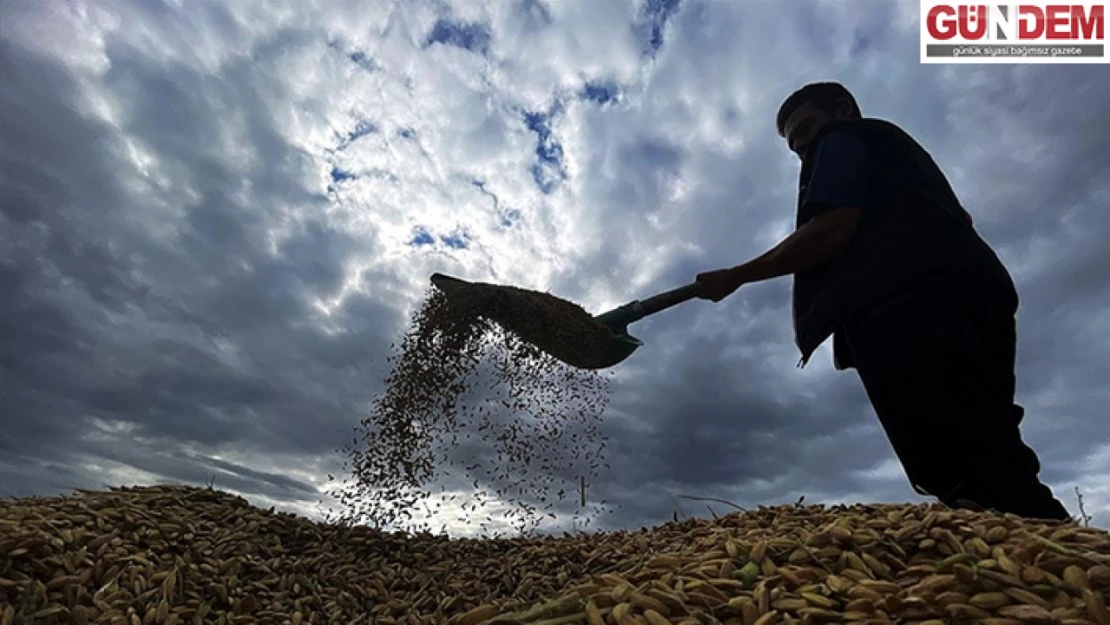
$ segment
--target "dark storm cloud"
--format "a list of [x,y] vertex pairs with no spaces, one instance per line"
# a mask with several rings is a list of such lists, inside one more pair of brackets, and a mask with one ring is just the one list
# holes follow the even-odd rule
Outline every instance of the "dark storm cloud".
[[[0,277],[5,295],[0,332],[4,345],[5,403],[2,448],[37,459],[49,482],[69,487],[90,485],[81,472],[58,469],[103,457],[172,481],[194,481],[217,468],[229,487],[277,498],[309,499],[316,491],[298,480],[179,450],[196,445],[211,450],[227,444],[274,453],[329,453],[347,437],[346,425],[360,412],[376,384],[367,381],[368,353],[382,352],[400,320],[392,308],[359,294],[348,298],[330,320],[343,331],[331,336],[312,322],[311,298],[339,296],[349,255],[366,250],[372,239],[356,240],[313,217],[295,220],[270,254],[275,216],[291,207],[311,213],[325,200],[302,185],[305,157],[274,132],[266,115],[265,94],[251,84],[258,67],[232,62],[222,78],[179,67],[167,70],[126,46],[108,45],[111,68],[104,81],[124,104],[120,130],[155,153],[161,166],[181,172],[176,182],[188,185],[196,197],[166,209],[177,196],[137,198],[127,187],[135,180],[117,129],[82,112],[74,77],[53,62],[33,55],[4,39],[0,61],[4,83],[2,108],[3,168],[0,195],[4,222]],[[217,156],[227,111],[236,111],[249,145],[262,160],[232,168]],[[5,493],[34,492],[33,481],[23,484],[6,469]],[[130,424],[125,430],[98,432],[93,419]],[[376,286],[389,286],[390,278],[377,275]],[[130,446],[132,436],[147,441],[146,446]]]
[[[613,402],[622,417],[607,456],[624,484],[645,484],[643,496],[653,505],[638,508],[638,514],[653,521],[669,518],[675,504],[661,487],[688,494],[721,497],[743,506],[791,501],[799,497],[869,490],[854,475],[890,456],[873,424],[862,389],[821,378],[800,389],[785,379],[793,361],[780,355],[785,348],[776,321],[780,311],[769,311],[736,327],[700,330],[678,327],[678,315],[663,318],[635,333],[647,342],[630,366],[643,368],[637,372],[638,384],[618,385]],[[598,494],[612,500],[618,497],[605,483]]]

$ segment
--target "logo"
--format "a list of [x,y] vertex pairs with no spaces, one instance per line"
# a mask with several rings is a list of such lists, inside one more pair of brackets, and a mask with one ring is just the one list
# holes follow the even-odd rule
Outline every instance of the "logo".
[[1080,0],[1068,3],[1030,2],[1012,4],[959,2],[948,0],[921,0],[921,63],[1110,63],[1105,36],[1106,1]]

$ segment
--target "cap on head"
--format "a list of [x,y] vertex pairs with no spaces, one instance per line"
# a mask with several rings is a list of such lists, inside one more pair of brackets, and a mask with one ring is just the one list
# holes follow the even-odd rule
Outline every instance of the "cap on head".
[[861,118],[861,111],[853,95],[842,84],[835,82],[814,82],[806,85],[798,89],[785,99],[778,111],[776,122],[778,132],[781,136],[785,136],[785,124],[795,110],[807,102],[811,103],[817,108],[833,116],[844,100],[851,106],[850,118]]

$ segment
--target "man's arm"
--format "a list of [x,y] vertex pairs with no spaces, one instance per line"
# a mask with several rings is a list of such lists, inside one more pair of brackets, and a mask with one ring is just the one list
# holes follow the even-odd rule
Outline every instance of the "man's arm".
[[741,265],[725,269],[699,274],[696,281],[703,285],[700,297],[717,302],[725,298],[744,284],[808,270],[834,258],[846,249],[854,236],[860,217],[861,209],[857,207],[838,207],[824,210],[766,253]]
[[846,250],[855,235],[867,197],[872,168],[871,158],[863,142],[849,134],[833,132],[817,146],[816,161],[803,205],[814,215],[775,247],[758,257],[735,267],[699,274],[697,280],[704,284],[702,297],[719,302],[744,284],[807,271],[828,262]]
[[732,268],[736,279],[742,283],[749,283],[810,270],[827,262],[842,253],[847,248],[855,233],[863,209],[856,207],[837,207],[820,213],[773,248],[760,256],[747,262]]

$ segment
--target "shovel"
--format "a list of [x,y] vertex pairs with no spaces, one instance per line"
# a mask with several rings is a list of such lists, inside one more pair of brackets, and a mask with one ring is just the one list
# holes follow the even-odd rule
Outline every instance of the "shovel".
[[[702,286],[696,282],[658,294],[643,300],[635,300],[592,318],[609,329],[609,335],[591,347],[592,357],[587,361],[575,361],[566,357],[555,356],[566,364],[582,369],[603,369],[616,365],[626,359],[644,343],[628,333],[628,325],[654,314],[697,297]],[[447,294],[467,287],[470,283],[464,280],[438,273],[431,275],[432,283]]]

